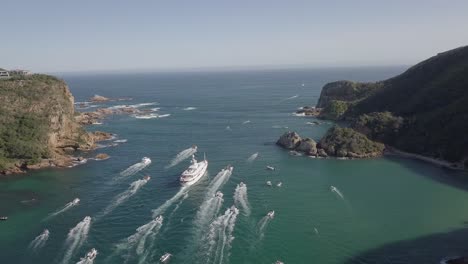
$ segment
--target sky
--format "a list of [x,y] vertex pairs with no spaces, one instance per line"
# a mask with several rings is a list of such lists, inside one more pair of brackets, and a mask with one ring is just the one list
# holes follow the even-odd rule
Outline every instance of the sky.
[[325,1],[301,0],[192,0],[186,1],[172,0],[162,1],[154,0],[128,1],[115,0],[81,1],[45,0],[24,0],[20,1],[1,1],[0,14],[2,25],[0,36],[0,68],[23,68],[38,72],[65,72],[131,70],[161,70],[284,67],[338,67],[400,65],[411,65],[440,52],[468,44],[468,0],[435,1],[395,0],[391,1],[371,0],[331,0]]

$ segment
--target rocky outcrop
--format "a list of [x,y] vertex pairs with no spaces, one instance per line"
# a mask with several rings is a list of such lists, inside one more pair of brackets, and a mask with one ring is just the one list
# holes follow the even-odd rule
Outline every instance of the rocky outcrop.
[[284,133],[278,140],[276,143],[276,144],[282,146],[283,148],[290,149],[295,149],[300,145],[301,141],[301,137],[295,132],[291,132],[291,131]]
[[19,77],[0,81],[0,129],[0,145],[3,149],[0,153],[0,173],[15,173],[20,170],[35,169],[52,166],[67,167],[73,163],[73,150],[90,150],[96,147],[96,142],[106,137],[103,133],[87,133],[75,118],[74,99],[65,82],[52,76],[35,74],[26,78]]
[[322,109],[321,108],[317,108],[312,106],[303,106],[305,107],[301,107],[298,111],[297,109],[296,114],[300,115],[309,116],[319,116],[321,112]]
[[308,155],[316,155],[317,153],[317,144],[313,139],[309,138],[303,138],[300,143],[298,147],[295,149],[298,151],[303,152]]
[[95,159],[98,160],[105,160],[109,158],[109,155],[104,153],[100,153],[96,155]]
[[382,155],[384,150],[384,145],[380,143],[369,140],[366,136],[355,131],[349,128],[343,128],[335,127],[328,131],[324,138],[323,137],[318,144],[312,138],[302,138],[295,132],[288,132],[282,135],[278,141],[277,144],[284,148],[302,152],[309,156],[324,157],[333,156],[343,158],[367,158],[376,157]]
[[110,99],[106,97],[102,96],[95,94],[97,95],[95,95],[91,98],[90,99],[91,102],[105,102],[110,101]]

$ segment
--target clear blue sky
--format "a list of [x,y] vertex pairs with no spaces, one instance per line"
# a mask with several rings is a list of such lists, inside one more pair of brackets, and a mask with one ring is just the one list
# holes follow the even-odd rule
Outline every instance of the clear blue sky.
[[371,0],[336,1],[290,0],[212,0],[122,1],[118,0],[72,1],[31,0],[27,1],[2,1],[0,11],[2,26],[1,32],[0,67],[11,68],[19,67],[41,72],[104,70],[164,70],[213,67],[263,67],[302,66],[313,67],[412,64],[439,52],[468,44],[468,0],[437,1],[433,0],[422,1],[398,0],[389,1]]

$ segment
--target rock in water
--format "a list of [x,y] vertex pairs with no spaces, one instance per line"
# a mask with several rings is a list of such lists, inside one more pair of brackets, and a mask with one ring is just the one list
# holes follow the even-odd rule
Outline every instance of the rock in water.
[[102,96],[95,94],[97,95],[95,95],[91,98],[90,99],[91,102],[105,102],[110,100],[109,98]]
[[303,139],[302,139],[299,145],[296,149],[298,151],[300,151],[305,153],[308,155],[316,155],[317,153],[317,144],[313,139],[309,138],[305,138]]
[[95,158],[97,159],[95,160],[104,160],[109,158],[109,155],[104,153],[99,153],[101,154],[97,154]]
[[301,141],[301,137],[295,132],[292,132],[290,131],[283,134],[276,143],[278,145],[283,147],[287,149],[294,149],[300,145]]

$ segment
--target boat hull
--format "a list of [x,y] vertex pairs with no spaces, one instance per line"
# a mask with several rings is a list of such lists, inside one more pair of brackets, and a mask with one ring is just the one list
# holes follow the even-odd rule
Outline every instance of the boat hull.
[[184,186],[190,186],[194,184],[200,180],[206,173],[208,165],[208,161],[202,161],[202,166],[203,166],[194,178],[189,181],[185,181],[181,179],[180,180],[181,185]]

